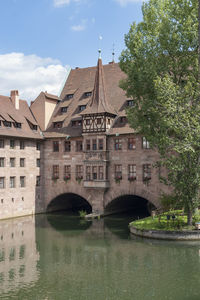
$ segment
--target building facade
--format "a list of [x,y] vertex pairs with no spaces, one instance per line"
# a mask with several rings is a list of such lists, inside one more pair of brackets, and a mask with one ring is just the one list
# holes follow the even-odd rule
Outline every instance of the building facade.
[[[125,93],[119,86],[120,80],[126,77],[120,69],[118,64],[113,62],[106,65],[102,64],[100,57],[96,67],[72,69],[70,73],[59,98],[50,94],[42,92],[29,108],[25,102],[19,99],[16,91],[11,92],[11,97],[0,97],[0,104],[0,154],[0,189],[1,193],[2,209],[0,213],[0,218],[33,213],[64,209],[82,208],[83,203],[87,204],[91,211],[98,213],[108,213],[126,209],[126,205],[135,205],[133,200],[126,202],[129,196],[136,201],[145,201],[156,207],[160,207],[159,197],[161,190],[167,192],[167,188],[160,183],[159,178],[161,170],[152,167],[159,157],[157,152],[151,148],[145,137],[140,136],[129,127],[126,117],[126,109],[134,105],[134,100],[127,98]],[[21,124],[16,128],[16,122]],[[5,110],[4,102],[8,105]],[[15,115],[23,119],[18,120]],[[9,121],[12,126],[7,127]],[[14,149],[12,144],[14,140]]]

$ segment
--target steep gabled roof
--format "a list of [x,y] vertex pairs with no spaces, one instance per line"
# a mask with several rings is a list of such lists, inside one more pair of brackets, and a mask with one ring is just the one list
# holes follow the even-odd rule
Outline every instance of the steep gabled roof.
[[13,125],[10,127],[5,127],[3,123],[2,126],[0,130],[0,134],[3,136],[9,136],[21,138],[26,138],[41,139],[42,137],[39,129],[35,130],[32,130],[29,125],[27,121],[28,119],[33,125],[37,125],[37,123],[31,112],[29,107],[26,101],[24,100],[19,100],[19,109],[16,109],[11,100],[10,97],[0,95],[0,118],[3,122],[5,120],[10,122],[14,122],[21,123],[23,127],[19,128],[15,128]]
[[104,72],[101,58],[98,59],[98,60],[94,86],[92,98],[86,109],[81,113],[82,115],[94,113],[109,113],[115,115],[116,115],[116,111],[109,105],[107,98],[105,83]]
[[[72,69],[65,83],[60,97],[63,100],[57,104],[53,113],[52,117],[46,130],[44,135],[49,137],[55,136],[64,136],[69,135],[72,137],[76,137],[81,136],[82,132],[82,126],[72,126],[72,121],[76,120],[80,120],[85,112],[87,113],[87,108],[90,107],[93,98],[94,88],[96,86],[96,82],[104,86],[106,101],[102,101],[107,104],[100,110],[103,112],[107,111],[107,112],[112,114],[119,115],[121,112],[127,99],[125,93],[119,86],[119,80],[126,78],[125,73],[119,67],[118,63],[111,63],[104,65],[100,62],[101,64],[100,68],[102,72],[103,76],[103,82],[102,84],[96,79],[98,66],[93,67],[81,68]],[[63,119],[63,128],[54,128],[53,123],[61,114]],[[86,109],[82,111],[78,108],[82,105],[86,105]],[[68,107],[66,112],[61,112],[61,107]],[[65,96],[73,93],[73,97],[69,99]],[[121,124],[119,129],[116,129],[119,134],[122,129]],[[87,92],[92,92],[91,96],[86,95]]]

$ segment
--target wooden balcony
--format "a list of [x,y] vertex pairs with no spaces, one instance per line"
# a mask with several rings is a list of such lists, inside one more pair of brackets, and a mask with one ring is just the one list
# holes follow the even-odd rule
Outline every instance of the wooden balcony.
[[101,188],[99,189],[103,188],[106,189],[104,188],[109,188],[110,186],[110,184],[108,180],[97,180],[89,181],[85,180],[83,183],[83,186],[86,188],[97,188],[95,189]]

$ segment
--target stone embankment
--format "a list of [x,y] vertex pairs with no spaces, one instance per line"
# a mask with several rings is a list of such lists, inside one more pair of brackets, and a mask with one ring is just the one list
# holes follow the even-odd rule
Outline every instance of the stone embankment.
[[200,230],[182,231],[171,231],[159,230],[155,230],[139,229],[133,226],[129,226],[131,234],[135,234],[134,235],[146,238],[156,239],[169,240],[193,240],[200,240]]

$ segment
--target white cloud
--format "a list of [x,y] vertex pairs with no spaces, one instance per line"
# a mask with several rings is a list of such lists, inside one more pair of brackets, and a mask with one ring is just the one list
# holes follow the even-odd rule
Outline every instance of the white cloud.
[[61,7],[67,5],[68,5],[72,2],[74,2],[78,4],[79,4],[84,1],[85,3],[85,0],[54,0],[54,2],[53,2],[55,7]]
[[87,28],[86,27],[85,25],[73,25],[75,26],[71,26],[71,29],[74,31],[83,31]]
[[83,19],[82,21],[81,19],[81,24],[71,26],[71,30],[76,31],[84,31],[86,28],[86,24],[88,20],[87,19]]
[[60,91],[61,86],[69,71],[71,67],[67,66],[62,66],[59,61],[51,58],[42,58],[36,55],[27,55],[27,56],[22,53],[9,53],[0,55],[0,95],[9,95],[11,90],[15,89],[19,90],[20,98],[28,100],[32,100],[36,98],[41,91],[46,91],[50,93],[58,95]]
[[56,7],[60,7],[66,5],[68,5],[70,2],[70,0],[54,0],[54,6]]
[[135,3],[144,2],[144,0],[113,0],[117,2],[122,6],[125,6],[130,3]]

